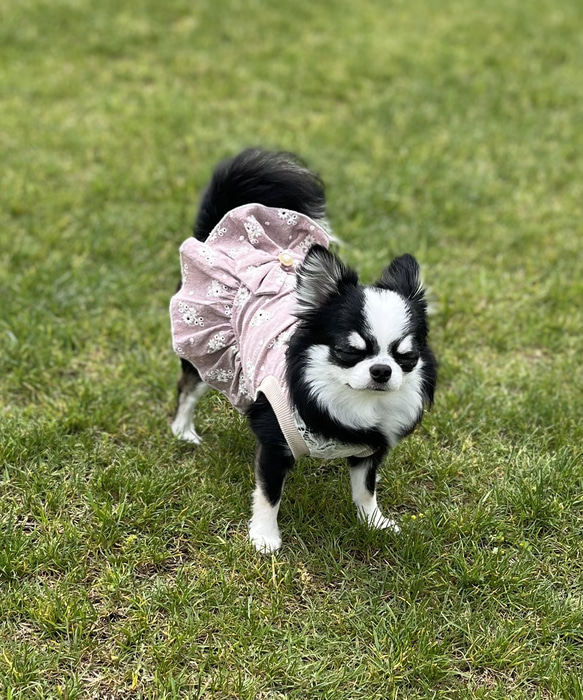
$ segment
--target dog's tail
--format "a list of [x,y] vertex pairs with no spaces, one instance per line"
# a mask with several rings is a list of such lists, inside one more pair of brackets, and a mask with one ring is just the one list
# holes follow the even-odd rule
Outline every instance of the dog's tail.
[[204,242],[214,227],[228,211],[242,205],[256,203],[266,206],[293,210],[317,220],[325,219],[325,196],[323,181],[308,169],[295,155],[285,152],[272,152],[250,147],[234,157],[219,164],[215,170],[211,180],[203,194],[198,214],[194,227],[194,237]]

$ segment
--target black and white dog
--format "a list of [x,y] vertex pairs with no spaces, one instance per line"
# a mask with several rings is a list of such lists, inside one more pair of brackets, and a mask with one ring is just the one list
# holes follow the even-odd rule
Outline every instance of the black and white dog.
[[[389,450],[421,421],[425,408],[432,404],[436,379],[436,360],[428,344],[427,306],[416,260],[407,254],[393,260],[373,286],[360,285],[356,274],[323,244],[313,243],[309,236],[303,259],[295,261],[283,250],[282,269],[294,276],[290,288],[294,303],[283,348],[285,393],[289,410],[304,439],[315,448],[302,453],[348,457],[353,498],[359,517],[374,527],[398,529],[394,521],[384,517],[378,508],[375,490],[378,469]],[[283,224],[295,225],[299,220],[310,223],[309,230],[326,231],[324,190],[322,182],[293,155],[249,149],[218,166],[204,194],[195,225],[194,238],[206,246],[228,229],[220,223],[247,204],[261,205],[261,212],[277,211]],[[282,546],[277,517],[284,481],[298,454],[292,447],[273,402],[261,389],[251,396],[245,412],[258,441],[255,470],[256,482],[249,532],[251,541],[259,551],[272,552]],[[215,378],[223,381],[234,376],[230,369],[206,373],[187,359],[189,353],[174,345],[181,358],[183,372],[178,385],[178,406],[171,430],[178,437],[196,443],[200,441],[193,424],[195,404]],[[194,332],[204,326],[203,318],[194,307],[180,301],[177,313]],[[257,217],[251,217],[250,239],[254,246],[265,227]],[[222,332],[206,341],[209,353],[224,346]],[[196,334],[188,339],[191,346],[198,342]],[[206,261],[212,263],[212,253],[206,252]],[[324,444],[327,448],[320,452],[317,446]],[[234,353],[237,358],[241,348],[235,347]],[[213,283],[219,291],[226,286]]]

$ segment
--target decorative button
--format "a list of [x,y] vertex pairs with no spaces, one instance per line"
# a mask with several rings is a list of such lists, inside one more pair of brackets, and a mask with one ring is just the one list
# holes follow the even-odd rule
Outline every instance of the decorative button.
[[294,263],[293,255],[287,251],[283,251],[279,254],[278,259],[283,267],[292,267]]

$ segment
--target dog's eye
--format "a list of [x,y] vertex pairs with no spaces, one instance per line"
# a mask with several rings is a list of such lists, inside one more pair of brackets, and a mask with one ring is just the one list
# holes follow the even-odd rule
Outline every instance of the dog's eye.
[[340,362],[348,364],[355,364],[365,358],[366,354],[366,349],[359,349],[349,346],[334,346],[332,349],[333,353]]
[[411,351],[412,352],[400,353],[395,352],[394,355],[395,360],[399,365],[404,372],[409,372],[413,370],[417,364],[419,359],[419,355],[417,352]]

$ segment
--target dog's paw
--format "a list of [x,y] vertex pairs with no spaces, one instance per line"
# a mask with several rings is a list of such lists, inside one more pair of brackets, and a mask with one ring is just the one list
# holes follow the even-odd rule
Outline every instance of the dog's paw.
[[267,532],[254,528],[251,524],[249,531],[249,538],[257,551],[263,554],[269,554],[277,552],[280,548],[282,543],[281,536],[279,531],[273,532]]
[[174,436],[181,440],[188,442],[195,445],[200,445],[202,441],[201,437],[197,433],[193,426],[185,426],[181,424],[173,423],[171,427],[172,432]]
[[359,513],[359,519],[373,529],[385,529],[390,530],[395,533],[399,533],[400,529],[395,520],[390,519],[383,516],[380,510],[378,509],[369,514]]
[[395,520],[390,519],[383,516],[379,512],[379,517],[371,523],[371,527],[378,529],[385,529],[390,530],[395,533],[399,533],[400,529]]

